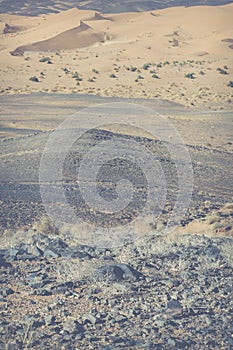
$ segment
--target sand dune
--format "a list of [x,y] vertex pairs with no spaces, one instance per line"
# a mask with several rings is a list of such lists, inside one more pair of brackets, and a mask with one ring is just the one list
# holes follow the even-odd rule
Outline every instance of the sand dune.
[[70,49],[68,50],[86,47],[94,44],[98,42],[104,42],[106,37],[104,33],[93,30],[90,26],[85,23],[81,21],[79,26],[64,32],[50,39],[34,43],[34,44],[19,47],[14,51],[10,53],[15,56],[19,55],[23,55],[25,51],[56,51]]
[[[55,14],[43,15],[35,17],[26,17],[4,14],[0,15],[1,40],[0,51],[1,93],[28,93],[32,91],[97,94],[107,96],[162,98],[190,106],[206,106],[206,108],[231,108],[233,96],[230,80],[233,73],[232,28],[233,4],[221,6],[176,7],[146,12],[131,12],[115,14],[103,14],[99,12],[74,8]],[[53,64],[48,65],[42,63],[44,53]],[[77,71],[80,79],[75,79]],[[31,76],[38,78],[30,80]]]

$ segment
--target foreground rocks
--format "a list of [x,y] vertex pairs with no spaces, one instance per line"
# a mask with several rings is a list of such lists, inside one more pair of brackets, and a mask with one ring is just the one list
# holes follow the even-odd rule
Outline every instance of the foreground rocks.
[[232,306],[233,279],[232,274],[232,255],[233,239],[224,237],[181,236],[171,239],[160,234],[152,234],[144,237],[139,241],[120,248],[102,249],[81,245],[72,245],[62,237],[34,232],[30,240],[0,250],[0,263],[2,274],[0,289],[1,320],[0,327],[0,349],[9,349],[151,349],[229,349],[233,347]]

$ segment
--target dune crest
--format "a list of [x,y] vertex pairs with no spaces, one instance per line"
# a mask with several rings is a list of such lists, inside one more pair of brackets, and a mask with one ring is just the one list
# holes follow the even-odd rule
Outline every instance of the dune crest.
[[68,30],[49,39],[42,41],[37,42],[30,45],[22,46],[19,47],[11,53],[14,56],[19,56],[23,55],[25,51],[56,51],[81,48],[90,46],[98,42],[105,42],[105,33],[96,31],[93,28],[82,21],[80,21],[80,25],[72,29]]

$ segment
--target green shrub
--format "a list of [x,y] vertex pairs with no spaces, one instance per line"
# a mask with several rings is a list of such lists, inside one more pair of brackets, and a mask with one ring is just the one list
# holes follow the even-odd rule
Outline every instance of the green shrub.
[[227,86],[231,87],[232,89],[233,87],[233,81],[230,81]]
[[112,78],[117,78],[117,76],[116,75],[112,73],[112,75],[111,73],[109,77]]
[[145,70],[149,70],[147,69],[151,66],[149,65],[151,64],[147,63],[143,65],[143,69]]

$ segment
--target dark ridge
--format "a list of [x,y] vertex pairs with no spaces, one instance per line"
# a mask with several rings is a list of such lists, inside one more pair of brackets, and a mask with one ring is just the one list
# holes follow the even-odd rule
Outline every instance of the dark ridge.
[[[164,0],[166,1],[158,0],[143,0],[139,1],[131,0],[120,0],[112,2],[108,0],[97,0],[87,1],[83,0],[79,1],[75,0],[67,0],[64,6],[64,9],[69,9],[77,6],[80,9],[93,10],[97,12],[104,13],[138,12],[143,11],[149,11],[171,7],[180,6],[202,6],[200,5],[209,6],[218,6],[233,3],[229,0]],[[50,13],[57,13],[61,11],[60,9],[56,7],[56,0],[27,0],[29,1],[21,0],[16,1],[12,0],[2,0],[0,4],[0,13],[7,13],[28,16],[35,16]]]

